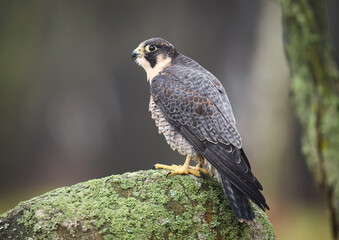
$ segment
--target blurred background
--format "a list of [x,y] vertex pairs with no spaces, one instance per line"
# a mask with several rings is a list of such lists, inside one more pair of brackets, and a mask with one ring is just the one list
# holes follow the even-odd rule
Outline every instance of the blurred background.
[[[1,0],[0,8],[0,214],[22,201],[58,187],[105,176],[144,169],[149,169],[156,163],[183,163],[184,157],[171,150],[157,130],[148,110],[149,90],[145,72],[130,59],[131,51],[142,41],[151,37],[163,37],[175,45],[178,50],[196,60],[218,77],[224,85],[231,101],[245,150],[252,164],[254,172],[265,188],[264,193],[271,208],[268,215],[275,228],[278,239],[330,239],[330,227],[323,197],[313,184],[300,151],[300,128],[294,116],[293,105],[289,96],[289,73],[283,50],[280,6],[273,1],[264,0],[184,1],[179,0],[163,1],[19,1]],[[339,46],[339,3],[335,0],[328,0],[327,4],[334,45]]]

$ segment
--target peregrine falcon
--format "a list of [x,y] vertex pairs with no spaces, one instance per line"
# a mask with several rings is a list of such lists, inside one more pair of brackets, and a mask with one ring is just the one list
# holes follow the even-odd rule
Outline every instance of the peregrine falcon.
[[[261,191],[263,187],[252,173],[250,164],[243,150],[241,138],[236,128],[236,123],[228,97],[224,88],[216,77],[192,59],[178,52],[172,44],[161,38],[151,38],[141,43],[132,53],[132,59],[145,69],[150,86],[150,99],[149,108],[159,132],[164,135],[167,142],[173,150],[177,150],[182,155],[186,155],[186,160],[184,164],[179,166],[175,165],[169,166],[157,163],[154,168],[171,170],[169,175],[190,173],[198,176],[209,173],[216,176],[236,217],[241,221],[252,222],[255,218],[249,199],[264,211],[269,208]],[[197,166],[190,166],[190,160],[197,161]]]

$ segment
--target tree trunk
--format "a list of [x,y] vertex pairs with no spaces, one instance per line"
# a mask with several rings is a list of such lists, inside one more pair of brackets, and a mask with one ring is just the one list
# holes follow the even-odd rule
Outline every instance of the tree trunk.
[[279,0],[282,7],[282,14],[283,18],[285,51],[288,59],[292,78],[291,87],[295,104],[295,108],[303,130],[302,143],[302,150],[306,157],[308,167],[312,173],[316,183],[325,193],[331,217],[331,221],[334,239],[339,239],[339,124],[339,78],[338,69],[333,56],[333,49],[328,31],[327,21],[324,0]]
[[127,173],[89,181],[71,186],[60,188],[22,203],[13,209],[0,216],[0,239],[86,239],[239,239],[275,239],[273,228],[264,212],[257,207],[253,205],[257,221],[252,225],[241,223],[235,218],[225,199],[219,183],[210,177],[203,179],[188,175],[174,176],[166,178],[167,171],[158,171],[150,170],[131,173]]

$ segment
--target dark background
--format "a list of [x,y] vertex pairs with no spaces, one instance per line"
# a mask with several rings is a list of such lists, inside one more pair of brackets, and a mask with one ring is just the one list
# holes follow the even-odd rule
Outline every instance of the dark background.
[[[142,41],[151,37],[163,37],[175,45],[178,50],[196,60],[219,78],[224,85],[231,101],[245,150],[252,164],[254,172],[265,188],[264,193],[271,208],[268,213],[279,239],[329,239],[329,226],[323,198],[313,185],[311,178],[307,171],[300,148],[300,128],[294,116],[293,105],[289,96],[289,74],[282,46],[281,15],[279,5],[271,1],[236,0],[220,1],[69,1],[17,1],[1,0],[0,6],[0,213],[12,208],[19,202],[57,187],[124,172],[150,168],[156,163],[181,163],[185,158],[172,151],[158,133],[148,111],[149,89],[145,72],[130,59],[131,51]],[[338,21],[339,3],[335,0],[327,0],[334,45],[339,46]]]

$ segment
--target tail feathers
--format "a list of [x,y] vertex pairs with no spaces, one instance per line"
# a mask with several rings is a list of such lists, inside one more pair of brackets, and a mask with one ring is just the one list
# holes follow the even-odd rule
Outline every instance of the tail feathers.
[[269,208],[264,197],[261,192],[262,187],[258,180],[254,176],[251,171],[250,166],[246,166],[248,161],[246,157],[242,155],[240,150],[235,147],[231,145],[217,144],[212,144],[206,143],[206,152],[201,154],[215,167],[219,174],[221,178],[226,178],[232,185],[234,189],[236,189],[249,199],[251,200],[263,210],[268,209],[269,211]]
[[229,204],[234,214],[237,218],[239,221],[244,222],[242,221],[249,222],[253,222],[255,218],[251,205],[248,198],[240,191],[235,187],[224,177],[222,177],[219,173],[219,180],[221,184],[223,190],[225,194]]

